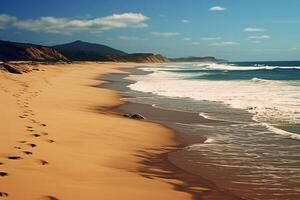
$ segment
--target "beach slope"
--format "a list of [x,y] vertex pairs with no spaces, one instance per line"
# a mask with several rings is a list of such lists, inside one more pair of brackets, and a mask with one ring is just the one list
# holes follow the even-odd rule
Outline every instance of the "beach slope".
[[[133,64],[108,63],[104,64],[88,63],[79,63],[75,64],[66,64],[41,66],[42,70],[22,75],[16,75],[0,72],[0,107],[1,113],[0,128],[0,170],[1,174],[0,181],[1,195],[7,199],[108,199],[190,199],[190,194],[174,190],[173,184],[181,184],[180,180],[153,177],[145,171],[141,173],[140,168],[148,168],[144,162],[148,154],[163,153],[163,149],[177,144],[171,131],[156,124],[134,120],[115,115],[108,114],[103,110],[121,103],[118,96],[115,92],[97,87],[102,82],[97,79],[100,74],[119,72],[116,68],[134,66]],[[162,169],[157,169],[158,173]]]

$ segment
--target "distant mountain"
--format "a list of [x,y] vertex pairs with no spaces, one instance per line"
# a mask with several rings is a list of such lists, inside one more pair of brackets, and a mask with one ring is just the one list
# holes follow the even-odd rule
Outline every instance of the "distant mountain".
[[54,61],[52,62],[59,61],[67,61],[68,59],[63,55],[57,51],[55,49],[44,46],[26,43],[21,43],[5,41],[0,40],[0,60],[3,61]]
[[81,41],[75,41],[67,44],[57,45],[52,47],[57,50],[69,59],[75,61],[105,61],[128,62],[165,62],[168,60],[161,55],[157,55],[150,53],[141,53],[129,54],[125,52],[115,49],[105,45],[99,44],[90,43]]
[[218,62],[219,60],[214,57],[193,57],[175,58],[169,59],[159,54],[147,53],[139,53],[129,54],[125,52],[115,49],[105,45],[99,44],[90,43],[81,41],[75,41],[70,43],[49,47],[38,45],[32,44],[3,41],[0,40],[0,61],[54,61],[52,62],[61,61],[101,61],[124,62],[154,63],[173,62]]
[[53,48],[57,50],[67,57],[69,59],[75,61],[112,61],[115,59],[114,58],[127,55],[128,54],[124,52],[101,44],[96,44],[80,41],[78,41],[80,40],[69,43],[60,45],[53,46]]
[[206,57],[190,57],[174,58],[173,58],[168,59],[172,62],[219,62],[220,60],[214,57],[208,56]]

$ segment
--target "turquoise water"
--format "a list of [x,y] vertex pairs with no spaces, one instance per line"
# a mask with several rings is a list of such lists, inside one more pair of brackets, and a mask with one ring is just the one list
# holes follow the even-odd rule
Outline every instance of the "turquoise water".
[[[279,68],[277,69],[270,69],[248,70],[237,70],[233,71],[221,70],[201,70],[203,71],[195,70],[188,70],[184,72],[180,72],[180,73],[184,73],[186,72],[191,73],[195,73],[195,75],[191,75],[191,79],[217,80],[250,80],[254,78],[269,80],[299,80],[300,74],[300,68],[290,69]],[[198,72],[199,76],[196,76]]]
[[136,82],[128,86],[132,92],[139,92],[143,95],[129,99],[131,101],[150,104],[157,107],[198,113],[205,118],[216,120],[220,123],[178,124],[172,126],[185,134],[199,135],[207,138],[205,143],[191,143],[184,149],[178,153],[185,159],[186,166],[181,166],[210,180],[214,180],[218,186],[232,191],[245,198],[261,200],[295,200],[300,199],[300,62],[289,62],[255,63],[226,63],[221,64],[205,63],[178,65],[165,65],[155,68],[142,68],[142,70],[153,73],[140,75],[133,75],[128,78]]

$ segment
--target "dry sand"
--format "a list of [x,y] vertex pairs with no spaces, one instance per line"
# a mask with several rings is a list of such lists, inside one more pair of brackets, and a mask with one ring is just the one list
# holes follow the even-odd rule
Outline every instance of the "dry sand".
[[[154,123],[134,120],[106,113],[105,109],[120,104],[119,96],[113,91],[96,87],[102,82],[96,78],[101,74],[116,72],[121,72],[116,68],[133,66],[137,64],[107,63],[77,63],[75,64],[67,64],[40,66],[44,70],[21,75],[16,75],[0,72],[0,173],[0,198],[17,200],[54,199],[70,200],[85,199],[91,200],[110,199],[176,200],[192,199],[192,192],[184,191],[184,182],[172,176],[174,172],[149,162],[153,155],[162,154],[165,149],[178,144],[172,131]],[[191,191],[207,191],[203,188],[190,188]]]

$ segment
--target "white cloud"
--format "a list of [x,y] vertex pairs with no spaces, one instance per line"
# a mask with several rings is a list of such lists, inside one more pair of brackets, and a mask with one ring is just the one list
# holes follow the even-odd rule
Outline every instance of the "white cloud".
[[200,45],[202,43],[198,42],[193,42],[190,44],[195,45]]
[[262,32],[266,30],[261,28],[260,28],[246,27],[244,30],[244,32]]
[[176,32],[152,32],[149,34],[159,37],[169,37],[182,35],[180,33]]
[[215,42],[210,44],[210,46],[230,46],[239,45],[239,43],[238,42],[230,41],[223,41],[221,42]]
[[133,36],[119,36],[118,38],[121,40],[135,41],[139,41],[148,40],[147,38],[141,38]]
[[[145,23],[149,18],[140,13],[123,13],[121,14],[114,14],[110,16],[96,18],[90,19],[73,19],[67,18],[45,17],[41,17],[37,19],[20,20],[13,16],[5,16],[16,20],[11,20],[6,24],[5,28],[13,27],[25,30],[37,32],[42,32],[60,34],[71,34],[75,32],[85,31],[94,32],[100,32],[113,29],[122,28],[143,28],[149,26]],[[0,18],[5,19],[2,14]],[[0,24],[1,27],[1,21]]]
[[184,41],[191,41],[191,38],[183,38]]
[[249,36],[248,39],[253,39],[257,40],[262,39],[268,39],[272,38],[268,35],[261,35],[259,36]]
[[190,23],[190,20],[182,19],[181,22],[184,23]]
[[4,29],[8,27],[10,24],[14,23],[17,19],[16,17],[3,14],[1,14],[0,17],[0,29]]
[[212,7],[208,10],[213,11],[224,11],[227,9],[224,7],[219,6],[216,6]]
[[205,37],[201,38],[201,40],[206,41],[211,41],[218,40],[222,40],[222,37]]
[[252,43],[257,44],[261,43],[261,41],[259,40],[253,40]]

